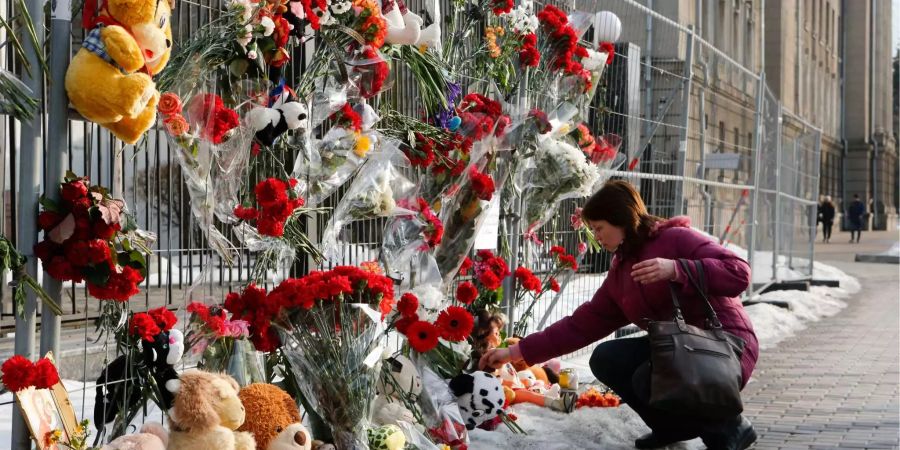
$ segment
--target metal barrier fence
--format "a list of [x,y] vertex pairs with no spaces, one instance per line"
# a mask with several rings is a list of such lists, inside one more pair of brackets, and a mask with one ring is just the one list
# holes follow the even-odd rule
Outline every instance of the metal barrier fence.
[[[758,67],[746,67],[702,38],[694,29],[680,24],[683,16],[671,2],[657,2],[655,11],[633,0],[558,2],[585,12],[613,11],[624,25],[612,65],[608,66],[587,121],[596,136],[612,132],[622,138],[621,152],[628,155],[625,165],[606,175],[630,180],[638,187],[651,213],[660,216],[689,215],[694,226],[719,240],[745,249],[754,271],[754,286],[749,296],[771,283],[810,278],[812,267],[821,132],[798,117],[792,120],[800,128],[783,129],[786,112],[768,89]],[[199,296],[221,301],[225,293],[247,282],[254,256],[243,248],[234,267],[227,267],[206,248],[190,210],[182,174],[161,130],[153,130],[140,148],[122,147],[105,130],[73,117],[61,124],[41,116],[36,152],[28,153],[22,143],[35,136],[10,117],[0,115],[0,138],[5,162],[0,175],[7,197],[0,222],[4,235],[17,239],[19,249],[29,255],[35,235],[24,231],[22,225],[34,222],[36,185],[23,185],[22,175],[30,170],[26,156],[65,154],[64,166],[122,193],[141,227],[159,234],[150,261],[150,274],[131,306],[136,310],[161,306],[180,307]],[[64,378],[81,382],[81,388],[69,390],[85,406],[100,368],[115,357],[115,343],[109,335],[99,342],[91,342],[91,322],[99,313],[97,302],[88,297],[85,289],[68,285],[62,292],[63,329],[42,339],[41,349],[56,348]],[[609,255],[601,252],[584,255],[579,272],[567,282],[546,317],[548,325],[587,301],[601,283],[600,274],[609,268]],[[0,332],[5,336],[16,325],[15,348],[10,337],[0,339],[0,358],[15,353],[35,356],[35,327],[50,315],[36,314],[18,321],[13,313],[12,294],[5,282],[0,290]],[[221,7],[220,0],[181,0],[173,20],[174,42],[185,39]],[[380,220],[355,224],[354,241],[344,252],[344,263],[374,259],[383,224]],[[555,218],[542,229],[537,238],[575,251],[578,241],[568,219],[581,200],[566,200]],[[385,99],[401,112],[416,114],[416,85],[400,75]],[[34,181],[45,190],[59,182],[35,159],[40,176]],[[308,225],[312,237],[320,235],[329,217],[321,216]],[[0,67],[21,72],[7,53],[0,47]],[[84,34],[75,26],[68,47],[76,51]],[[13,435],[13,448],[25,448],[21,429]],[[304,61],[312,54],[310,42],[298,55]],[[518,247],[515,258],[526,258],[527,245]],[[7,12],[16,9],[14,0],[2,0]],[[49,90],[44,104],[60,103]],[[411,10],[422,10],[422,1],[409,1]],[[501,240],[514,238],[501,226]],[[191,291],[201,273],[205,282]],[[300,264],[294,271],[302,274],[309,266]],[[752,13],[763,15],[758,5]],[[440,5],[448,11],[449,0]]]

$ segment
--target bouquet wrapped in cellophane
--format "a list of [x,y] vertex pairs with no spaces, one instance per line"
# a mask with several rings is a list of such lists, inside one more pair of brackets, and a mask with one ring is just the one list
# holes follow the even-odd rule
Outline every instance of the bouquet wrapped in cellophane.
[[[246,321],[238,319],[228,319],[228,312],[220,306],[210,306],[197,302],[188,305],[187,310],[191,314],[184,346],[196,355],[202,355],[198,366],[208,371],[228,373],[242,386],[257,382],[265,382],[264,365],[261,356],[254,348],[249,339],[250,334],[249,330],[250,324]],[[254,289],[261,292],[264,297],[265,292],[251,285],[247,290]],[[232,292],[229,296],[238,295]]]
[[360,170],[358,175],[340,201],[335,209],[323,233],[321,247],[326,258],[336,260],[340,257],[339,237],[345,225],[353,221],[412,214],[413,211],[398,206],[398,201],[408,205],[415,195],[415,185],[402,174],[400,169],[409,164],[405,156],[393,146],[384,149],[369,159]]
[[289,363],[294,377],[305,399],[316,413],[327,422],[337,448],[351,450],[369,449],[366,430],[379,374],[385,336],[384,318],[394,308],[393,280],[355,267],[340,266],[328,272],[313,272],[302,278],[285,280],[269,294],[267,301],[279,310],[272,322],[281,339],[281,351]]

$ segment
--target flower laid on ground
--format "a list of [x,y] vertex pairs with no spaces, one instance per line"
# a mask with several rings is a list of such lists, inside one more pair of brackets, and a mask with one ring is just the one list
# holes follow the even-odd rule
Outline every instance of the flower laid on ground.
[[55,366],[48,358],[42,358],[35,363],[20,355],[15,355],[5,361],[0,368],[2,372],[2,382],[5,387],[12,392],[17,392],[30,387],[37,389],[48,389],[61,382]]
[[54,202],[46,198],[42,200],[43,211],[38,215],[38,226],[44,233],[44,239],[34,247],[35,255],[40,258],[49,275],[62,281],[86,282],[90,294],[98,299],[124,302],[139,292],[137,285],[144,279],[145,263],[143,255],[132,250],[136,248],[148,251],[145,239],[132,232],[137,231],[132,220],[127,219],[124,202],[111,197],[104,187],[90,185],[88,179],[69,173],[60,185],[60,202]]

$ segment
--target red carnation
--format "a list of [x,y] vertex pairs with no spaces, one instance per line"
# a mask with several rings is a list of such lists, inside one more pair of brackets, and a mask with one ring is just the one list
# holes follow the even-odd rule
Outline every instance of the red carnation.
[[549,289],[555,292],[559,292],[561,288],[558,282],[555,278],[551,277],[549,280]]
[[261,181],[255,186],[254,190],[257,202],[264,208],[275,207],[287,201],[287,184],[282,180],[275,178],[270,178]]
[[352,131],[360,131],[362,126],[362,120],[359,114],[355,112],[349,103],[345,103],[340,110],[332,114],[328,119],[335,121],[337,125]]
[[463,262],[459,270],[459,274],[464,276],[468,274],[468,271],[472,268],[473,264],[473,261],[468,257],[466,257],[463,261]]
[[259,213],[257,209],[252,207],[244,207],[243,205],[239,205],[234,208],[234,213],[237,218],[241,220],[248,221],[255,220],[258,216]]
[[49,264],[44,267],[50,276],[61,281],[68,281],[79,282],[83,281],[83,277],[78,269],[73,265],[63,256],[56,256],[51,259]]
[[574,270],[578,270],[578,265],[574,256],[566,254],[561,254],[563,255],[559,255],[559,265],[563,267],[568,267]]
[[164,307],[153,309],[148,311],[149,316],[154,319],[161,331],[168,331],[172,329],[177,322],[177,318],[174,313],[173,313]]
[[474,319],[470,313],[464,308],[457,306],[449,306],[446,310],[442,311],[437,318],[436,325],[440,332],[441,337],[449,341],[456,342],[463,341],[467,339],[471,333],[474,325]]
[[418,321],[408,326],[406,335],[410,345],[414,350],[420,353],[425,353],[435,348],[438,344],[439,333],[437,327],[428,322],[422,321]]
[[559,246],[552,246],[548,252],[552,255],[560,254],[559,255],[565,254],[565,250],[563,247]]
[[148,313],[139,313],[133,315],[129,324],[129,333],[134,336],[148,342],[154,342],[154,337],[162,332],[161,331],[155,320]]
[[[196,316],[205,322],[209,316],[209,308],[205,304],[198,302],[192,302],[187,306],[186,310],[193,315],[198,315]],[[239,295],[235,293],[229,293],[226,299],[226,306],[228,301],[227,299],[234,295],[239,297]]]
[[468,305],[475,301],[479,294],[477,289],[473,283],[469,282],[462,282],[457,288],[456,297],[460,302]]
[[481,173],[473,167],[470,172],[470,177],[472,185],[472,188],[478,198],[487,201],[491,201],[495,188],[494,182],[491,176]]
[[490,290],[494,290],[499,289],[503,281],[496,275],[492,272],[488,271],[484,271],[478,278],[480,283]]
[[499,16],[509,13],[513,7],[513,0],[493,0],[491,7],[493,13]]
[[528,269],[521,266],[516,269],[515,274],[516,279],[520,282],[525,289],[530,291],[537,292],[541,292],[541,283],[539,279]]
[[599,46],[599,51],[602,52],[607,53],[607,58],[606,63],[607,65],[611,64],[614,59],[615,55],[615,48],[613,43],[607,42],[602,42]]
[[397,331],[405,335],[407,334],[409,326],[419,321],[418,314],[414,314],[408,317],[403,317],[396,321],[395,324]]
[[34,371],[32,381],[36,389],[48,389],[60,382],[60,379],[56,368],[48,358],[41,358],[34,366]]
[[117,232],[121,230],[121,226],[118,222],[111,225],[106,223],[104,220],[101,219],[94,222],[93,227],[93,231],[94,237],[107,241],[111,240]]
[[410,293],[404,293],[401,298],[398,304],[398,310],[403,317],[408,317],[414,315],[418,309],[419,303],[418,299],[414,294]]
[[17,392],[30,386],[34,386],[33,378],[35,374],[33,370],[35,365],[26,358],[20,355],[14,355],[0,366],[0,370],[2,370],[2,381],[5,387],[12,392]]
[[290,24],[282,15],[278,15],[272,18],[275,24],[275,29],[273,34],[273,38],[277,47],[283,47],[287,44],[290,34]]
[[59,245],[50,240],[43,240],[35,245],[33,249],[35,255],[42,261],[44,266],[47,267],[49,261],[52,257],[59,247]]
[[105,285],[98,285],[88,282],[88,289],[89,294],[100,300],[113,300],[122,302],[126,301],[131,297],[140,292],[137,286],[143,279],[142,275],[136,270],[129,266],[124,266],[120,272],[115,272],[111,273]]
[[41,230],[48,231],[52,230],[63,218],[61,215],[55,212],[46,210],[41,212],[38,216],[38,225]]
[[88,192],[88,186],[81,179],[62,184],[61,187],[60,194],[63,200],[67,202],[72,203],[87,196]]

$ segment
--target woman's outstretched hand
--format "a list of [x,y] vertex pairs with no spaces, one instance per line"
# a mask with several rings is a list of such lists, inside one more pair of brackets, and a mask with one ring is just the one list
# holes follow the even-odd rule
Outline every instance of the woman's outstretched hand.
[[633,265],[631,275],[635,281],[640,283],[645,284],[661,281],[671,281],[675,279],[676,275],[675,260],[660,258],[653,258],[637,263]]
[[479,370],[484,370],[488,368],[492,370],[499,368],[504,364],[522,359],[521,354],[518,350],[517,346],[506,348],[496,348],[488,350],[481,358],[479,362]]

